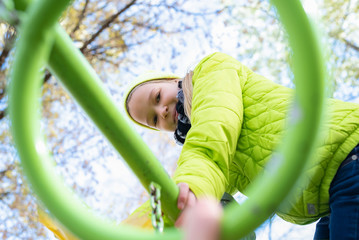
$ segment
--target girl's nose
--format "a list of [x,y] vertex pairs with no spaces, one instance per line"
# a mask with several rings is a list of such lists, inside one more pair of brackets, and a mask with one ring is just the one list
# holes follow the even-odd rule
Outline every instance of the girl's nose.
[[168,111],[168,106],[162,106],[160,109],[159,115],[164,119],[167,117]]

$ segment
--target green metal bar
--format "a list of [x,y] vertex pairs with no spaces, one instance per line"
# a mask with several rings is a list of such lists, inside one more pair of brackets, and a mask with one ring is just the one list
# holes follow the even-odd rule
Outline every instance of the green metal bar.
[[48,67],[52,74],[63,83],[66,88],[81,106],[115,148],[121,155],[141,182],[145,188],[149,193],[149,185],[153,181],[161,185],[162,204],[162,208],[165,214],[174,222],[179,214],[177,206],[178,188],[169,176],[155,156],[139,135],[126,121],[120,112],[116,104],[99,78],[96,73],[80,51],[74,45],[71,39],[65,31],[57,24],[55,31],[55,41],[49,59]]
[[234,239],[233,236],[242,237],[257,227],[263,222],[276,210],[280,203],[291,190],[299,177],[307,161],[310,157],[318,134],[317,133],[321,120],[322,107],[324,98],[324,62],[322,58],[319,41],[307,17],[299,0],[272,0],[272,3],[276,8],[281,20],[289,36],[290,45],[293,51],[294,71],[296,87],[296,94],[292,108],[289,114],[288,127],[287,132],[283,139],[281,144],[266,167],[265,173],[257,178],[255,182],[251,184],[248,193],[248,201],[245,201],[240,207],[230,206],[225,210],[225,217],[222,222],[222,239]]
[[[40,116],[39,112],[40,106],[40,87],[42,83],[40,68],[43,67],[50,54],[50,50],[54,41],[52,25],[54,25],[67,3],[66,1],[50,0],[33,3],[28,10],[28,19],[22,23],[20,30],[20,37],[16,46],[16,54],[13,67],[9,102],[10,116],[12,120],[12,131],[22,164],[23,169],[35,192],[50,211],[58,219],[71,231],[82,239],[159,239],[163,237],[151,232],[127,226],[115,226],[90,212],[76,196],[63,184],[62,180],[55,172],[51,155],[48,151],[43,135],[40,131]],[[104,90],[99,79],[93,76],[93,72],[83,60],[76,58],[81,54],[71,45],[67,50],[60,47],[55,49],[55,53],[51,54],[51,60],[76,76],[81,75],[83,81],[88,77],[95,82],[87,87],[80,84],[69,84],[74,88],[84,88],[94,94],[92,97],[97,99],[100,103],[93,106],[94,110],[90,114],[106,115],[107,117],[96,118],[96,122],[101,122],[99,127],[109,135],[110,141],[118,141],[123,144],[118,148],[138,151],[129,145],[137,145],[141,141],[136,136],[130,136],[131,132],[127,130],[124,135],[116,136],[117,131],[112,128],[117,122],[117,128],[125,128],[123,121],[118,112],[112,110],[114,103]],[[74,63],[70,59],[74,58],[81,63],[73,64],[73,69],[81,70],[71,70],[66,68],[66,63],[58,61],[56,50],[60,49],[70,56],[69,64]],[[144,168],[148,166],[157,168],[156,164],[146,163],[155,158],[144,149],[141,154],[132,153],[138,163],[137,158],[141,158]],[[179,239],[182,235],[173,229],[167,231],[166,237],[172,239]],[[60,45],[67,44],[68,37],[62,36],[57,36],[55,42]],[[90,106],[88,97],[80,100],[87,110]],[[148,178],[149,172],[144,170],[143,177]],[[156,169],[156,176],[161,175],[160,170]],[[171,182],[167,175],[164,177],[167,182]],[[79,68],[82,62],[87,68]],[[70,78],[72,80],[81,82],[81,80]],[[173,182],[173,190],[177,188]],[[111,130],[115,132],[110,134]]]
[[155,156],[136,131],[127,122],[120,112],[116,104],[107,91],[105,87],[81,52],[75,47],[72,41],[62,28],[56,27],[55,42],[49,61],[49,68],[54,75],[64,84],[66,88],[86,112],[114,147],[123,157],[146,189],[148,192],[150,183],[153,181],[161,185],[161,194],[163,198],[162,205],[164,212],[174,221],[177,217],[179,213],[177,206],[178,188],[169,176]]
[[14,0],[15,9],[22,11],[25,11],[29,5],[32,1],[33,0]]

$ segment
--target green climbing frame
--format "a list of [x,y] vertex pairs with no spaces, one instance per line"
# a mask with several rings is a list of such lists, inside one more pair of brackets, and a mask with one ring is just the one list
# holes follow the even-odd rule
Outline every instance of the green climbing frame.
[[[116,226],[91,212],[64,184],[61,178],[55,172],[52,158],[40,129],[40,104],[41,68],[46,66],[63,84],[122,156],[148,191],[151,181],[161,184],[162,208],[165,214],[174,221],[180,212],[176,207],[178,188],[137,133],[129,126],[92,68],[75,46],[69,37],[56,22],[70,0],[44,0],[31,2],[30,0],[14,0],[15,8],[20,11],[25,11],[20,28],[20,36],[16,46],[15,60],[12,69],[9,102],[10,115],[14,140],[19,154],[24,172],[34,191],[49,210],[60,222],[76,235],[83,239],[182,239],[183,233],[173,228],[166,229],[164,234],[159,235],[155,233],[127,226]],[[274,0],[272,1],[289,36],[290,45],[293,51],[293,69],[296,85],[296,92],[291,113],[289,115],[288,130],[276,154],[269,163],[271,170],[264,175],[258,177],[248,192],[249,199],[240,206],[234,205],[228,207],[224,214],[221,229],[222,239],[237,239],[246,235],[260,225],[276,208],[288,193],[299,176],[305,164],[304,159],[309,159],[317,134],[317,130],[320,123],[324,92],[324,66],[318,38],[305,13],[299,0]]]

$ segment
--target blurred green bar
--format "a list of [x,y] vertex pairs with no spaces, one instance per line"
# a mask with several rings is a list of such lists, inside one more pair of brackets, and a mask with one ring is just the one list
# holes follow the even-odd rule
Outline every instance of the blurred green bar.
[[178,187],[175,184],[155,156],[136,131],[129,125],[120,112],[118,108],[119,104],[116,104],[95,72],[79,50],[74,46],[72,41],[62,28],[56,27],[55,42],[49,60],[49,68],[56,78],[62,82],[66,88],[86,112],[93,121],[124,159],[139,179],[144,187],[149,191],[149,185],[153,181],[161,185],[162,205],[164,212],[174,221],[177,217],[179,213],[177,206]]
[[[63,83],[66,88],[115,148],[121,155],[139,179],[144,187],[149,193],[149,186],[152,181],[161,185],[161,193],[162,199],[161,204],[164,212],[173,223],[179,214],[177,206],[178,188],[155,156],[136,131],[129,125],[120,112],[116,104],[99,78],[91,66],[82,54],[74,45],[71,39],[65,31],[57,24],[55,31],[55,39],[53,47],[51,51],[48,67],[52,74]],[[23,0],[16,0],[23,10],[26,2]]]
[[[9,112],[13,137],[25,175],[32,189],[38,198],[57,219],[69,230],[81,239],[92,240],[104,239],[108,240],[127,239],[141,240],[170,239],[181,239],[181,233],[173,228],[169,228],[163,236],[150,231],[126,225],[119,225],[98,216],[85,205],[64,183],[62,178],[56,173],[52,156],[48,149],[45,138],[40,126],[41,112],[41,86],[43,82],[43,75],[41,70],[48,61],[51,51],[52,59],[62,70],[58,74],[62,76],[73,75],[69,84],[74,89],[79,90],[84,88],[92,93],[97,90],[96,94],[92,98],[101,98],[101,102],[94,106],[89,103],[89,94],[79,100],[92,115],[100,113],[105,116],[97,117],[95,121],[100,122],[100,127],[113,142],[123,137],[121,142],[124,146],[116,147],[127,151],[127,155],[133,154],[134,158],[147,154],[146,157],[135,163],[137,173],[142,177],[142,181],[148,189],[150,181],[156,181],[160,184],[165,180],[164,187],[168,188],[172,185],[172,191],[176,194],[177,187],[169,178],[166,172],[156,166],[161,166],[149,152],[142,148],[128,147],[138,144],[136,136],[130,138],[131,131],[127,130],[125,136],[117,137],[114,127],[124,129],[125,125],[115,124],[119,114],[118,110],[109,108],[116,105],[105,91],[102,84],[80,52],[71,43],[69,38],[59,27],[56,23],[62,11],[66,7],[68,2],[63,0],[45,0],[34,2],[28,9],[18,30],[19,38],[16,43],[14,60],[11,71],[11,78],[9,88]],[[53,48],[55,44],[69,44],[65,47]],[[139,150],[143,151],[139,154],[134,154],[129,151]],[[80,78],[84,86],[76,84]],[[91,86],[85,81],[93,79]],[[172,209],[177,209],[174,199]],[[141,163],[144,169],[149,166],[150,170],[146,169],[141,171]],[[64,52],[56,55],[56,49]],[[123,124],[121,116],[118,120]]]
[[306,163],[310,158],[318,136],[318,131],[321,121],[324,98],[324,61],[319,40],[299,0],[272,0],[271,2],[277,10],[280,20],[288,34],[290,46],[293,52],[293,65],[292,69],[295,77],[296,92],[291,108],[288,113],[287,128],[284,136],[281,141],[280,146],[275,150],[262,175],[258,176],[246,190],[248,198],[240,207],[234,206],[228,206],[225,210],[225,217],[222,222],[222,238],[228,240],[233,239],[234,235],[240,237],[259,226],[263,222],[276,210],[283,199],[290,193],[301,174]]

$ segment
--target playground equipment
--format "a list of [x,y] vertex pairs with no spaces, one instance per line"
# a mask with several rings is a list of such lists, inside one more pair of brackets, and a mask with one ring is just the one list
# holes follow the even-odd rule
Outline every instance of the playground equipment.
[[[115,226],[92,213],[83,204],[63,183],[60,177],[55,173],[51,156],[46,146],[44,137],[40,130],[40,104],[38,100],[40,95],[41,75],[40,69],[45,65],[63,84],[122,156],[148,191],[151,181],[161,185],[162,207],[165,214],[174,222],[179,213],[176,206],[178,189],[155,157],[136,132],[129,127],[94,71],[79,51],[74,46],[70,38],[56,22],[70,0],[42,0],[29,4],[30,1],[14,0],[16,10],[26,10],[26,19],[20,26],[20,37],[17,43],[11,81],[9,103],[14,141],[18,150],[24,172],[34,191],[49,210],[66,228],[82,239],[181,239],[182,233],[175,229],[167,229],[163,235],[127,226]],[[289,36],[290,45],[293,51],[293,57],[296,92],[294,103],[290,112],[287,132],[276,154],[269,163],[271,170],[256,179],[248,191],[249,199],[240,206],[229,206],[225,211],[221,227],[221,239],[237,239],[246,235],[266,220],[287,194],[299,176],[312,150],[320,121],[323,96],[324,66],[318,40],[299,0],[274,0],[272,1]]]

